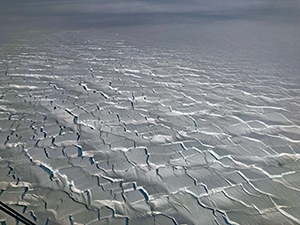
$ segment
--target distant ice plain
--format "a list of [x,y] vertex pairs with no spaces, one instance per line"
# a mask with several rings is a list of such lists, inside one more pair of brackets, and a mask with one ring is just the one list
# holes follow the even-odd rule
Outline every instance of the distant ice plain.
[[[2,34],[0,38],[0,199],[38,224],[205,224],[300,224],[300,175],[299,171],[300,143],[300,1],[245,1],[241,0],[219,1],[141,1],[2,1],[0,11]],[[13,219],[0,212],[0,217],[7,217],[7,224],[16,224]]]

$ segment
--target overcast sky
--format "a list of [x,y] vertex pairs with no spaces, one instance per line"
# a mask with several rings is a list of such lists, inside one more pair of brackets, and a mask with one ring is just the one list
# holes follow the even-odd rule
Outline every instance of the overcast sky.
[[174,23],[196,23],[203,19],[218,20],[249,19],[253,20],[264,19],[272,19],[284,22],[299,18],[299,0],[286,0],[282,1],[274,0],[253,0],[249,1],[243,0],[176,0],[130,0],[122,1],[118,0],[103,1],[105,0],[69,1],[58,1],[28,0],[24,1],[18,0],[2,0],[0,9],[1,17],[1,27],[7,25],[19,27],[27,26],[36,27],[48,27],[79,28],[121,26],[133,26],[147,24]]

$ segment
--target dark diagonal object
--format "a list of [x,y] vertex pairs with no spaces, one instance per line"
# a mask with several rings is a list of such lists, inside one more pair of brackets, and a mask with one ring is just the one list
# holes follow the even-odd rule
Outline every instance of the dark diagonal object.
[[22,215],[16,211],[5,204],[1,201],[0,202],[0,210],[4,211],[4,212],[13,217],[19,221],[26,225],[34,225],[36,224],[32,222]]

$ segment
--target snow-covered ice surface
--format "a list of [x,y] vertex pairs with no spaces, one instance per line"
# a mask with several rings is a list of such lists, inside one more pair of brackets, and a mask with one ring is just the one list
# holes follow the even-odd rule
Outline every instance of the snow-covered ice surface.
[[[94,16],[75,19],[76,25],[72,24],[74,18],[66,16],[62,21],[68,21],[70,29],[54,29],[51,23],[42,20],[58,21],[47,14],[30,26],[34,19],[27,15],[26,26],[11,17],[7,18],[8,25],[2,25],[11,39],[3,38],[0,49],[0,200],[23,214],[37,224],[91,224],[149,224],[157,225],[180,224],[300,224],[300,67],[298,63],[300,54],[299,41],[300,33],[299,4],[294,1],[262,1],[254,10],[242,1],[231,1],[232,6],[245,9],[238,13],[225,7],[222,15],[206,2],[202,13],[185,15],[194,8],[185,6],[180,13],[167,13],[162,9],[179,10],[181,6],[170,2],[153,3],[156,14],[138,15],[135,8],[148,3],[140,2],[122,4],[120,16],[125,9],[130,12],[124,16],[131,24],[127,27],[122,23],[123,19],[106,15],[100,18]],[[117,6],[95,4],[89,7],[76,3],[88,11],[107,10]],[[117,27],[95,26],[97,20],[102,21],[110,17],[108,24],[121,23]],[[5,217],[7,225],[17,223],[1,211],[0,217]],[[37,3],[31,1],[29,9],[33,6],[42,7]],[[15,30],[8,26],[12,24]]]

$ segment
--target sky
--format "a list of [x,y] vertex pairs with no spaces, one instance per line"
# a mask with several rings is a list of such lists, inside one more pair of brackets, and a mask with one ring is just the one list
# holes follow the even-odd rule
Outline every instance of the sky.
[[250,1],[242,0],[230,0],[226,1],[216,0],[188,0],[184,1],[180,0],[134,0],[119,1],[114,0],[108,1],[99,0],[75,1],[63,1],[29,0],[25,1],[17,0],[2,0],[0,9],[1,17],[1,27],[8,25],[19,27],[31,26],[32,28],[70,28],[85,29],[83,28],[115,27],[165,24],[186,23],[198,23],[204,20],[260,20],[264,21],[273,20],[273,22],[300,22],[299,19],[300,4],[298,0],[287,0],[283,1],[273,0],[254,0]]

